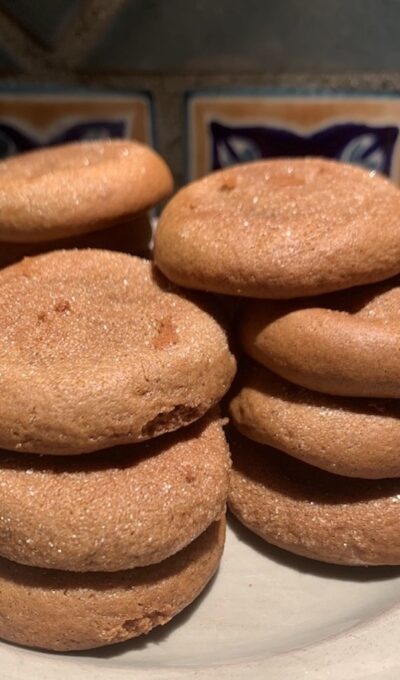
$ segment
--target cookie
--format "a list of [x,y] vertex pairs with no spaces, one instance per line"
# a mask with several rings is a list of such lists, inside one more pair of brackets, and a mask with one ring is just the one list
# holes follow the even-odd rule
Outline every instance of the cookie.
[[218,415],[207,415],[204,419],[182,430],[141,444],[119,447],[91,456],[68,458],[29,455],[25,457],[5,451],[0,451],[0,556],[31,566],[77,571],[118,571],[160,562],[187,545],[225,512],[230,462],[229,453]]
[[235,361],[229,350],[224,330],[210,312],[213,302],[186,297],[154,270],[150,262],[132,256],[100,250],[58,251],[28,259],[0,271],[0,448],[27,452],[55,454],[76,454],[147,439],[195,421],[220,399],[229,386],[235,372]]
[[143,214],[136,216],[126,223],[112,225],[110,228],[78,236],[51,241],[25,244],[26,243],[0,243],[0,269],[14,264],[26,257],[30,257],[59,249],[93,248],[110,250],[145,256],[149,255],[152,236],[152,230],[150,221],[147,215]]
[[169,194],[172,189],[172,176],[165,163],[157,153],[148,147],[137,142],[125,140],[76,143],[37,150],[5,160],[0,163],[0,241],[27,242],[45,241],[88,233],[128,219],[152,206]]
[[250,362],[243,367],[243,376],[240,388],[231,400],[229,408],[233,423],[240,432],[254,440],[274,447],[310,464],[334,473],[350,477],[373,478],[400,477],[400,400],[375,400],[328,396],[302,388],[288,382],[255,363]]
[[400,542],[398,528],[400,517],[400,479],[371,480],[340,477],[311,466],[274,449],[254,442],[235,432],[229,438],[233,462],[229,502],[232,511],[244,525],[270,543],[297,554],[330,563],[348,565],[400,565]]
[[162,213],[155,239],[155,262],[164,274],[174,282],[188,287],[228,294],[261,298],[289,298],[313,295],[382,280],[400,272],[400,231],[397,223],[400,210],[400,190],[386,179],[358,167],[320,158],[286,158],[244,164],[222,170],[190,184],[176,194]]
[[290,381],[313,390],[341,396],[392,398],[400,398],[400,277],[387,282],[307,301],[278,303],[271,301],[253,301],[244,306],[240,326],[241,346],[248,354],[273,371]]
[[97,573],[79,574],[54,570],[46,570],[14,564],[4,559],[0,559],[0,637],[15,643],[51,650],[64,651],[89,649],[117,643],[147,633],[156,626],[165,624],[198,596],[217,570],[223,549],[225,534],[225,518],[209,527],[201,536],[183,550],[163,562],[147,567],[113,573]]

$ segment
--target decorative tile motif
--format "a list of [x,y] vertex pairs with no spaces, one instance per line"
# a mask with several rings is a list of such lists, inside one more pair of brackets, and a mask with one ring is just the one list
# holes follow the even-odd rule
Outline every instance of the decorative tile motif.
[[2,91],[0,95],[0,159],[20,152],[27,151],[43,146],[50,146],[66,142],[120,137],[138,140],[152,145],[152,114],[150,98],[144,94],[121,95],[105,94],[40,93],[34,94],[26,92],[11,93]]
[[187,102],[188,142],[188,174],[192,179],[203,175],[210,171],[233,164],[263,158],[272,158],[282,156],[323,156],[362,165],[369,169],[381,172],[400,182],[400,97],[385,96],[307,95],[271,93],[247,95],[239,93],[230,95],[189,94]]

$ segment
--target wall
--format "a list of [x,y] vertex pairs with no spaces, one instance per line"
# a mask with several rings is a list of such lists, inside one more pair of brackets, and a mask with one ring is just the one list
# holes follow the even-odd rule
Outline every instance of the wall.
[[183,172],[183,145],[182,141],[183,95],[187,89],[210,86],[222,89],[234,86],[259,87],[280,85],[305,88],[326,87],[332,90],[393,91],[399,88],[400,79],[398,30],[400,15],[400,4],[395,0],[279,0],[158,0],[40,0],[0,0],[0,83],[50,83],[121,90],[146,89],[154,93],[158,147],[171,163],[179,180]]

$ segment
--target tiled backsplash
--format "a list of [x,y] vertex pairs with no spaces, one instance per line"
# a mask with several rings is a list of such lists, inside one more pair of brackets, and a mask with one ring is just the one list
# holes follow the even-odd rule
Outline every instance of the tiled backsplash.
[[19,152],[28,151],[41,146],[50,146],[66,142],[105,138],[132,138],[148,144],[153,144],[152,106],[150,97],[145,94],[119,95],[99,92],[90,94],[61,92],[49,92],[45,94],[33,91],[29,92],[23,90],[0,93],[0,157],[5,157]]
[[[318,153],[360,162],[397,177],[397,144],[399,104],[396,97],[380,98],[381,93],[400,91],[400,71],[398,61],[399,4],[391,0],[338,0],[334,3],[294,0],[195,0],[191,3],[184,0],[41,0],[0,0],[0,155],[13,149],[4,139],[7,124],[26,138],[15,149],[79,135],[116,134],[120,102],[126,102],[120,133],[155,142],[172,167],[179,182],[230,162],[283,153]],[[284,89],[302,88],[299,100],[282,99]],[[17,83],[18,96],[12,95],[15,105],[11,106],[9,86]],[[30,98],[24,111],[21,105],[24,95]],[[54,97],[54,86],[66,95]],[[356,92],[367,94],[367,98],[353,98]],[[324,88],[325,98],[314,96]],[[71,120],[71,97],[75,108]],[[148,90],[150,98],[140,94]],[[126,115],[132,122],[126,127]]]
[[187,99],[187,159],[188,177],[192,179],[203,175],[210,171],[241,162],[283,156],[323,156],[362,165],[372,171],[377,171],[390,176],[396,181],[400,181],[400,153],[399,142],[400,118],[400,98],[392,96],[316,93],[292,93],[276,90],[250,92],[234,91],[216,94],[204,92],[190,94]]

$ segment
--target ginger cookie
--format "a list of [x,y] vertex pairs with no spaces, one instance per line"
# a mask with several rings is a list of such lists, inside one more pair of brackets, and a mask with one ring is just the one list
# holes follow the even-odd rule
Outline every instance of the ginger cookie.
[[269,447],[254,442],[233,431],[228,439],[230,444],[233,462],[229,502],[230,509],[244,525],[270,543],[294,553],[326,562],[350,565],[400,565],[400,542],[398,528],[400,517],[400,479],[371,480],[340,477],[316,468]]
[[386,282],[314,299],[280,303],[272,301],[254,301],[244,305],[240,327],[241,342],[244,349],[249,355],[286,379],[310,389],[340,396],[400,398],[400,281],[397,277]]
[[0,268],[15,264],[24,258],[46,253],[54,250],[63,249],[89,248],[110,250],[135,255],[148,256],[152,237],[152,230],[150,220],[144,212],[142,215],[136,216],[126,223],[113,225],[109,228],[77,236],[52,241],[31,243],[12,243],[0,242]]
[[129,255],[99,250],[72,250],[54,252],[25,260],[0,271],[0,448],[25,452],[56,454],[76,454],[147,439],[193,422],[219,401],[230,385],[235,372],[235,360],[229,350],[225,332],[213,314],[212,301],[186,296],[163,278],[149,262]]
[[124,221],[154,205],[172,191],[172,176],[166,164],[157,153],[150,148],[135,141],[116,140],[75,143],[37,150],[5,160],[0,163],[0,240],[25,243],[57,239],[91,232]]
[[400,477],[400,402],[396,400],[377,400],[327,396],[292,384],[254,362],[244,364],[240,388],[230,402],[230,415],[237,429],[243,434],[254,440],[274,447],[308,463],[336,474],[353,477],[370,478]]
[[147,633],[156,626],[165,624],[198,596],[217,570],[223,550],[225,535],[225,517],[213,524],[193,542],[184,549],[161,563],[146,567],[112,573],[95,573],[79,574],[54,570],[46,570],[14,564],[4,559],[0,559],[0,637],[15,643],[49,650],[66,651],[89,649],[117,643]]
[[155,262],[167,277],[177,283],[188,287],[221,293],[259,298],[290,298],[318,294],[382,280],[400,272],[400,190],[387,179],[358,167],[320,158],[286,158],[243,164],[213,173],[186,186],[173,197],[162,213],[155,239]]
[[160,562],[187,545],[225,512],[230,462],[229,452],[218,416],[214,414],[174,433],[146,442],[101,452],[96,456],[63,457],[26,455],[0,451],[0,556],[31,566],[77,571],[118,571]]

